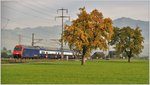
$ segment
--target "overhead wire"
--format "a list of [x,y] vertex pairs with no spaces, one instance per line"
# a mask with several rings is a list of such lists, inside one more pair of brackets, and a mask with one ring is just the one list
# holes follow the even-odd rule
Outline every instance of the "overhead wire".
[[[35,19],[39,19],[37,17],[38,17],[44,20],[48,20],[48,22],[45,23],[49,23],[49,22],[58,22],[58,21],[56,21],[55,19],[45,18],[45,17],[42,17],[34,14],[34,15],[30,13],[31,14],[25,12],[25,11],[17,10],[17,9],[15,9],[14,7],[9,7],[9,6],[6,6],[4,5],[4,7],[10,8],[9,9],[12,9],[15,10],[16,12],[21,13],[27,16],[28,15],[32,16],[32,17],[35,17]],[[36,10],[36,13],[41,14],[42,13],[43,16],[43,13],[42,12],[40,12],[37,10],[30,7],[24,5],[23,6],[27,7],[29,9],[33,11],[34,10],[35,13],[35,10]],[[49,16],[49,14],[45,14]],[[19,5],[17,5],[18,7]],[[38,3],[39,4],[39,3]],[[21,6],[22,6],[22,5]],[[45,6],[45,5],[44,5]],[[52,8],[53,9],[53,8]],[[39,21],[40,21],[40,20]],[[43,22],[43,21],[42,22]]]
[[[53,20],[52,19],[48,19],[40,16],[33,15],[16,9],[8,6],[4,6],[4,7],[7,7],[7,8],[12,9],[11,11],[13,10],[19,13],[22,13],[23,15],[27,16],[27,15],[31,15],[29,17],[34,17],[35,19],[37,19],[38,22],[41,22],[40,20],[38,20],[38,18],[43,19],[45,21],[45,23],[50,23],[50,22],[57,22],[57,21],[55,21],[54,19]],[[28,24],[28,25],[26,24],[27,26],[32,26]],[[14,22],[17,22],[17,21],[13,20]],[[18,17],[14,18],[17,19]],[[15,17],[13,16],[13,17]],[[37,18],[37,17],[39,17]],[[42,21],[42,22],[44,22]],[[12,18],[12,17],[11,17]],[[11,20],[12,21],[12,20]],[[46,20],[46,21],[45,21]],[[20,24],[20,23],[19,23]]]
[[34,3],[41,5],[43,7],[44,7],[49,10],[49,9],[53,9],[55,13],[55,11],[56,9],[52,7],[45,5],[47,4],[43,4],[42,5],[43,1],[41,2],[37,2],[40,0],[36,1],[38,0],[31,0],[35,2]]
[[[57,41],[56,42],[48,39],[45,39],[42,41],[46,40],[44,41],[49,41],[54,43],[59,42]],[[29,36],[22,35],[22,37],[26,38],[31,39]],[[2,17],[2,19],[6,19],[8,18]],[[17,37],[19,35],[15,33],[14,33]],[[14,20],[13,22],[15,22]],[[56,40],[58,39],[54,39]]]
[[[29,39],[30,37],[24,35],[22,36]],[[7,19],[9,18],[1,17],[3,19]],[[19,35],[15,33],[12,34],[15,34],[17,36]],[[8,19],[11,21],[13,20]],[[14,20],[13,22],[15,22]],[[3,30],[2,29],[2,31],[3,31]]]
[[[25,15],[27,14],[28,15],[33,16],[37,18],[37,17],[41,17],[39,16],[33,15],[25,12],[23,11],[18,10],[14,8],[8,6],[4,6],[6,7],[14,10]],[[31,10],[40,14],[49,16],[50,15],[39,11],[27,6],[23,5],[25,7],[26,7]],[[45,19],[46,19],[48,18],[42,17],[40,18]],[[43,6],[47,8],[49,8],[44,5]],[[25,37],[24,35],[24,37],[29,39],[29,37]],[[18,36],[17,33],[16,35]],[[48,20],[50,20],[49,18]],[[13,22],[15,22],[14,20]],[[53,20],[53,19],[52,18],[52,20]],[[12,21],[12,20],[11,19],[11,21]],[[44,44],[45,46],[45,43]],[[55,44],[56,44],[56,43],[55,42]]]
[[54,19],[50,19],[43,17],[31,14],[30,12],[30,14],[23,11],[18,10],[12,7],[4,5],[3,7],[7,7],[7,8],[15,10],[15,11],[23,14],[27,16],[27,15],[37,18],[37,17],[42,19],[52,21],[56,21]]
[[38,10],[34,9],[33,8],[28,6],[24,4],[21,4],[21,6],[23,6],[33,11],[43,15],[49,16],[49,15]]
[[[37,1],[31,3],[31,2],[25,2],[26,3],[26,7],[27,5],[32,6],[32,7],[34,9],[34,8],[38,8],[42,10],[38,10],[42,12],[42,11],[45,10],[43,13],[49,14],[48,15],[54,15],[55,16],[55,14],[50,13],[49,11],[52,11],[53,10],[47,9],[47,7],[45,7],[45,5],[42,6],[40,5],[36,5],[37,4]],[[44,8],[43,7],[44,6]],[[34,4],[33,3],[34,3]],[[46,9],[47,9],[47,10]]]
[[[20,25],[31,26],[29,24],[25,24],[19,23],[18,22],[11,19],[7,18],[3,16],[2,15],[2,19],[7,19],[5,20],[9,19],[9,22],[13,22],[19,25],[22,24]],[[8,25],[8,24],[7,23],[7,25]]]

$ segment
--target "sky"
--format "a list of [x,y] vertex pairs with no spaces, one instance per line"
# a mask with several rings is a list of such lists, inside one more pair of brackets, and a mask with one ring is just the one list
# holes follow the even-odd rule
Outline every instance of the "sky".
[[77,14],[79,13],[79,8],[84,7],[85,7],[88,12],[90,12],[94,9],[98,9],[99,11],[103,13],[104,17],[109,17],[113,20],[122,17],[127,17],[132,18],[137,20],[148,21],[149,21],[149,0],[2,0],[1,5],[1,13],[2,17],[1,18],[2,24],[2,28],[7,29],[13,29],[17,27],[23,28],[28,27],[47,26],[60,25],[61,23],[61,19],[56,19],[55,21],[55,16],[57,16],[61,15],[61,11],[60,10],[57,14],[57,9],[64,8],[64,9],[68,9],[68,14],[64,12],[64,15],[72,17],[71,18],[71,20],[77,18]]

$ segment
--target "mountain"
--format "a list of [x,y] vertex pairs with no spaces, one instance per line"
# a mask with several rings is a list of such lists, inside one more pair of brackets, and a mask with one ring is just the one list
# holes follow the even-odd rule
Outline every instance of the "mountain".
[[[43,46],[48,47],[55,48],[53,47],[58,47],[59,45],[58,39],[60,39],[61,31],[61,26],[54,26],[50,27],[46,26],[40,26],[38,27],[33,28],[27,27],[29,28],[25,28],[21,29],[23,28],[7,29],[2,29],[1,32],[1,39],[2,37],[1,42],[2,48],[5,47],[8,49],[12,49],[11,50],[13,49],[15,45],[19,43],[19,33],[21,36],[21,44],[27,45],[31,45],[32,39],[32,33],[36,34],[34,36],[35,39],[42,39],[44,40],[40,41],[35,40],[36,44],[35,45]],[[57,41],[55,40],[54,42],[54,39],[57,39]]]
[[144,38],[148,39],[149,37],[148,38],[149,34],[149,22],[147,21],[136,20],[129,18],[124,17],[120,18],[113,20],[113,25],[118,27],[122,27],[129,26],[134,28],[138,26],[139,27],[142,29],[142,33],[144,37]]
[[113,20],[113,25],[116,26],[120,27],[127,26],[128,25],[132,27],[139,26],[148,26],[149,25],[148,21],[135,20],[130,18],[123,17]]
[[[21,44],[27,45],[31,45],[32,33],[36,34],[35,35],[35,39],[44,39],[41,41],[36,41],[37,43],[34,45],[45,46],[45,47],[58,48],[56,49],[60,48],[60,44],[58,40],[59,38],[60,40],[61,34],[61,30],[62,30],[60,25],[56,25],[58,26],[47,27],[49,26],[41,26],[33,28],[27,27],[29,28],[20,28],[18,27],[14,29],[2,29],[1,32],[1,48],[2,46],[1,50],[4,46],[5,47],[8,49],[13,50],[13,49],[16,44],[18,44],[19,40],[19,36],[17,35],[21,34]],[[145,55],[149,55],[149,22],[147,21],[136,20],[129,18],[121,17],[123,18],[120,18],[113,20],[113,25],[119,27],[129,26],[134,27],[138,26],[142,29],[142,33],[145,39],[144,42],[144,49],[142,54]],[[64,22],[69,25],[72,23],[68,21]],[[64,47],[67,48],[67,46]]]

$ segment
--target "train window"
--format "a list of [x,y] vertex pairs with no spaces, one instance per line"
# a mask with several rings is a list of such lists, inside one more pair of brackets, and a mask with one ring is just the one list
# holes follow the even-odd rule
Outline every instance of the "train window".
[[45,51],[44,50],[40,50],[40,54],[45,54]]
[[41,54],[45,54],[45,51],[42,51]]
[[16,47],[15,46],[14,51],[21,51],[22,49],[22,47]]

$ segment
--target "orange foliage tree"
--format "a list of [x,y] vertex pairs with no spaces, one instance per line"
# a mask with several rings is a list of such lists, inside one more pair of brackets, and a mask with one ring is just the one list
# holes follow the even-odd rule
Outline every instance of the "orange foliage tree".
[[113,31],[112,20],[109,18],[104,18],[102,13],[100,12],[96,9],[94,9],[91,13],[87,13],[85,9],[85,7],[79,9],[80,11],[79,15],[78,13],[78,18],[72,21],[72,25],[71,26],[67,25],[65,27],[63,38],[64,42],[68,44],[70,48],[71,49],[75,49],[82,53],[82,61],[81,65],[83,65],[85,62],[85,57],[89,57],[92,50],[95,49],[100,48],[98,49],[106,51],[108,48],[108,44],[107,44],[111,38]]

